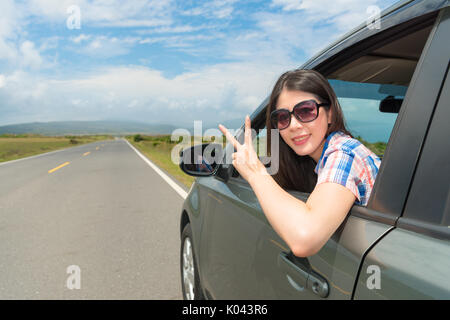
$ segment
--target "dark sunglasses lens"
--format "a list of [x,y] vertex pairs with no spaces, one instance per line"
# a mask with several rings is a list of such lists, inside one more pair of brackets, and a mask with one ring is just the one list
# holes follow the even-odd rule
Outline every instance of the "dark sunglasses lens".
[[290,122],[290,115],[288,111],[282,110],[284,111],[280,111],[275,114],[274,113],[273,122],[275,127],[280,130],[285,128],[289,126]]
[[294,114],[299,121],[304,122],[309,122],[315,120],[317,117],[317,107],[315,103],[313,102],[308,101],[299,105],[294,108]]

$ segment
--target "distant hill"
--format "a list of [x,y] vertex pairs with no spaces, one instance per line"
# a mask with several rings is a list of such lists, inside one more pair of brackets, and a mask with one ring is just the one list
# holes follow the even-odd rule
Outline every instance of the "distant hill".
[[118,134],[120,135],[138,133],[149,134],[171,134],[177,127],[172,125],[162,124],[150,124],[127,121],[60,121],[56,122],[37,122],[0,126],[0,134],[21,134],[26,133],[46,135],[52,136],[65,135],[101,134]]
[[[101,134],[120,135],[135,134],[139,133],[144,134],[171,134],[176,128],[182,128],[188,130],[192,135],[194,130],[194,122],[184,125],[172,124],[174,125],[164,124],[158,124],[144,123],[129,121],[56,121],[54,122],[38,122],[17,124],[0,126],[0,134],[38,134],[50,136],[68,135]],[[207,129],[214,128],[218,130],[218,124],[221,123],[230,129],[238,129],[243,123],[244,118],[240,119],[227,120],[220,122],[202,122],[202,128],[203,134]]]

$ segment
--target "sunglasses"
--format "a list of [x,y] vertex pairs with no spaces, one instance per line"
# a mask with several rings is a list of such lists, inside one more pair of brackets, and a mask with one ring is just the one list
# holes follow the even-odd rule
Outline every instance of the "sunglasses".
[[323,103],[319,104],[313,100],[307,100],[296,104],[291,112],[287,109],[281,109],[275,110],[271,112],[270,118],[273,128],[277,128],[278,130],[282,130],[290,126],[291,120],[291,115],[293,114],[297,120],[303,123],[314,121],[318,116],[319,111],[319,107],[326,106],[330,106],[330,103]]

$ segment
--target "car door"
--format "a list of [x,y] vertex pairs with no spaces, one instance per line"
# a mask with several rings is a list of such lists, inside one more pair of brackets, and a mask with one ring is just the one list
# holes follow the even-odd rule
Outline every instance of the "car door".
[[[414,62],[409,85],[388,86],[385,78],[381,84],[339,80],[339,76],[355,66],[364,66],[360,53],[365,41],[354,47],[355,59],[348,58],[349,50],[345,52],[348,60],[340,65],[341,70],[321,71],[326,76],[334,75],[332,84],[336,92],[347,93],[342,99],[345,118],[355,107],[349,98],[353,93],[357,99],[366,98],[367,106],[376,107],[389,96],[391,90],[402,96],[403,100],[399,114],[395,114],[393,119],[384,119],[372,124],[388,126],[387,144],[374,188],[367,207],[354,205],[343,223],[317,254],[307,258],[295,257],[284,242],[271,227],[260,207],[257,199],[247,182],[237,175],[225,182],[215,177],[209,180],[208,198],[210,205],[204,219],[201,235],[202,249],[200,260],[204,287],[214,299],[317,299],[321,298],[336,299],[352,299],[358,273],[367,271],[360,269],[364,256],[377,241],[394,228],[396,220],[401,215],[420,149],[431,117],[439,86],[444,76],[446,66],[439,54],[438,42],[432,40],[436,34],[437,26],[434,16],[412,39],[423,39],[418,56],[421,60]],[[364,48],[368,53],[376,52],[378,56],[388,52],[390,43],[381,33],[379,43],[383,42],[383,47]],[[251,117],[256,130],[262,128],[258,120],[265,114],[263,105]],[[363,132],[370,127],[365,118],[353,126],[353,130]],[[287,190],[291,194],[305,202],[308,194]],[[425,84],[429,91],[416,90]],[[401,46],[401,42],[395,42],[393,47]],[[242,131],[237,140],[243,141]],[[374,117],[367,112],[369,120]],[[403,39],[408,39],[409,34],[405,34]],[[402,30],[408,29],[402,24]],[[389,36],[394,33],[389,29]],[[350,71],[351,75],[359,73]]]
[[[450,134],[450,128],[448,124],[450,117],[450,78],[447,70],[447,78],[440,94],[439,102],[435,110],[431,126],[427,134],[403,215],[398,221],[396,228],[384,237],[370,251],[364,261],[362,270],[372,269],[374,272],[360,274],[355,294],[355,299],[450,299],[450,280],[448,273],[450,266],[450,151],[448,138]],[[446,56],[450,55],[449,49]]]
[[[372,275],[361,273],[356,288],[355,299],[450,299],[450,280],[447,273],[450,268],[450,183],[450,151],[449,144],[450,128],[448,124],[450,117],[450,86],[449,67],[450,47],[448,43],[448,34],[450,30],[450,8],[442,10],[442,15],[431,48],[434,52],[430,61],[430,66],[417,84],[416,107],[418,111],[426,100],[433,106],[436,105],[432,117],[432,121],[423,143],[423,147],[417,157],[419,161],[415,168],[413,181],[410,187],[404,212],[396,224],[396,228],[380,240],[370,251],[364,261],[362,269],[375,266],[378,271],[377,279]],[[433,100],[429,100],[429,90],[440,99],[435,105]],[[434,82],[446,79],[438,86],[434,86]],[[427,94],[424,100],[420,94]],[[427,81],[433,82],[432,87]],[[378,286],[374,287],[375,279]],[[417,116],[416,123],[420,120]]]

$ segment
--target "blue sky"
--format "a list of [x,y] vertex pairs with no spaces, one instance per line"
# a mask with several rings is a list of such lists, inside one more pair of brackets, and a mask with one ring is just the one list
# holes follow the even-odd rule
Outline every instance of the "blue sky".
[[[387,0],[280,0],[258,1],[215,0],[207,1],[143,0],[128,1],[110,0],[38,0],[22,1],[0,0],[0,125],[39,121],[120,119],[183,125],[198,120],[213,122],[242,117],[252,112],[269,93],[278,76],[286,70],[298,67],[325,46],[369,18],[368,7],[376,6],[383,10],[397,1]],[[78,16],[73,8],[79,8],[80,28],[70,28]]]

